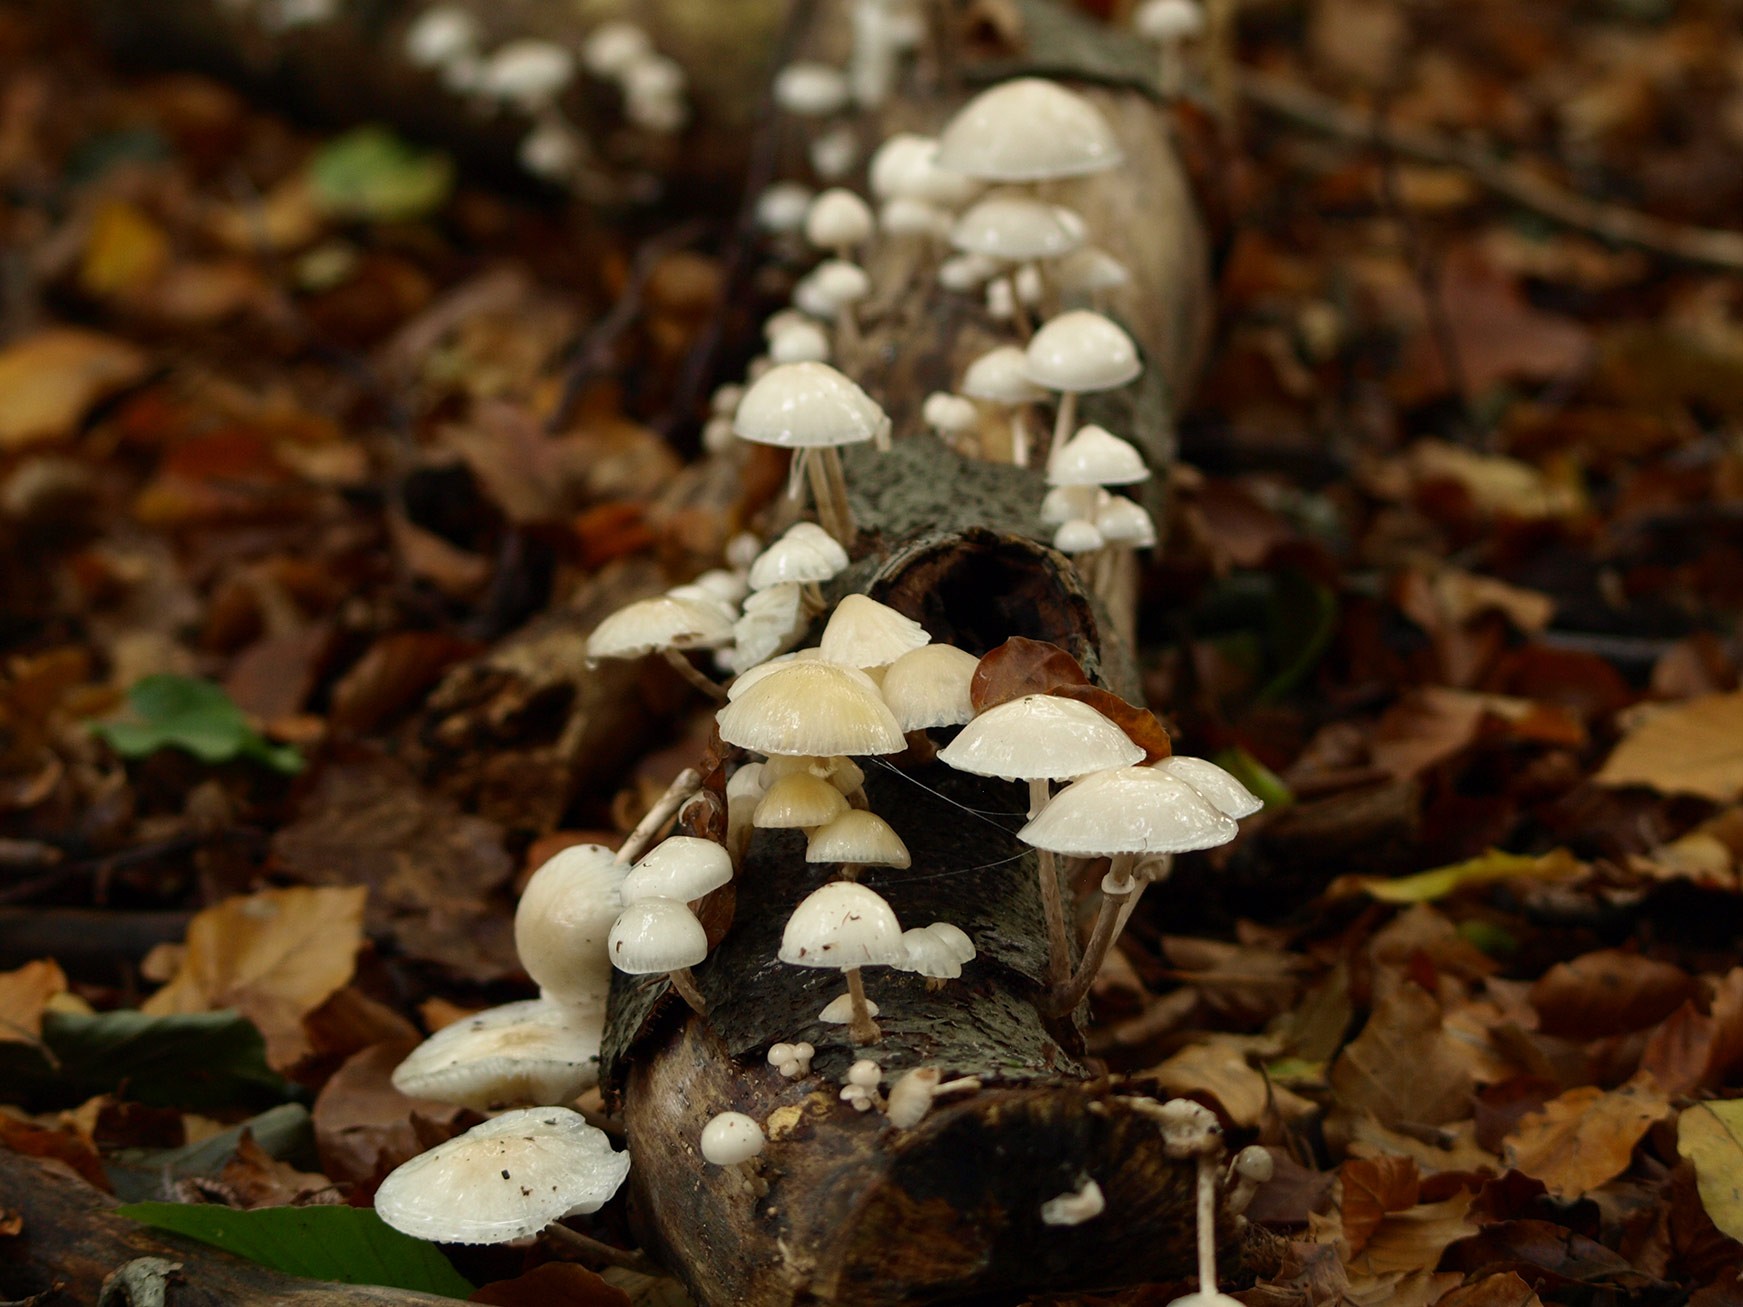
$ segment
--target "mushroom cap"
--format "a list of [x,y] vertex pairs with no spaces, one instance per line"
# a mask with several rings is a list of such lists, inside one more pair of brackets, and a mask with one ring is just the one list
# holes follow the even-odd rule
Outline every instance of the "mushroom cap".
[[908,652],[930,643],[930,636],[919,623],[890,607],[861,594],[849,594],[838,603],[822,633],[819,646],[824,661],[863,669],[887,666]]
[[663,897],[647,897],[628,904],[611,929],[609,935],[610,960],[617,969],[633,975],[663,973],[695,965],[707,956],[706,933],[700,922],[683,901]]
[[770,342],[769,357],[776,364],[804,362],[826,362],[831,354],[828,338],[818,324],[808,321],[794,324],[776,335]]
[[843,1083],[854,1085],[867,1090],[876,1089],[881,1083],[883,1076],[882,1068],[875,1060],[862,1058],[855,1061],[843,1078]]
[[836,446],[872,440],[887,420],[884,412],[858,385],[829,365],[817,362],[802,362],[772,367],[748,389],[734,416],[734,432],[746,440],[789,448]]
[[896,965],[905,959],[900,925],[890,905],[872,890],[856,882],[838,881],[826,884],[807,896],[795,909],[784,928],[779,954],[780,961],[795,965],[845,970],[874,965]]
[[834,756],[830,757],[786,755],[771,758],[763,765],[767,785],[793,772],[805,772],[818,779],[826,781],[844,794],[851,794],[864,785],[865,773],[849,756]]
[[897,969],[936,979],[956,979],[962,974],[962,964],[950,942],[926,927],[916,927],[903,932],[903,940],[906,957]]
[[717,721],[723,741],[770,755],[859,755],[896,753],[907,747],[899,725],[868,676],[856,670],[817,660],[797,660],[772,669],[720,710]]
[[486,61],[482,70],[482,89],[487,95],[510,101],[525,108],[533,108],[549,102],[573,79],[576,63],[569,51],[554,42],[535,38],[522,38],[504,43]]
[[849,97],[849,87],[845,74],[833,66],[818,62],[801,61],[787,64],[776,75],[772,86],[775,102],[783,111],[806,117],[828,116],[844,109]]
[[959,385],[960,392],[971,397],[1005,405],[1025,404],[1043,398],[1047,392],[1030,380],[1027,374],[1027,359],[1023,348],[1013,345],[998,347],[980,356],[968,367]]
[[713,1165],[727,1166],[750,1160],[762,1153],[766,1144],[766,1137],[760,1124],[747,1114],[729,1111],[717,1114],[705,1124],[700,1137],[700,1149],[705,1160]]
[[589,33],[582,44],[582,64],[592,75],[605,79],[618,79],[639,60],[653,52],[651,40],[644,29],[628,21],[614,20],[600,24]]
[[1137,549],[1152,547],[1158,542],[1154,522],[1147,510],[1134,501],[1123,496],[1110,496],[1107,503],[1096,509],[1094,520],[1097,529],[1108,543],[1125,545]]
[[596,1211],[615,1194],[630,1170],[630,1154],[613,1150],[607,1136],[568,1108],[549,1106],[506,1112],[406,1162],[387,1177],[376,1193],[375,1208],[386,1224],[411,1236],[437,1242],[473,1244],[503,1243],[531,1235],[564,1216]]
[[1264,803],[1228,771],[1207,759],[1189,756],[1171,756],[1151,764],[1151,768],[1186,783],[1222,814],[1233,819],[1240,819],[1258,812],[1264,807]]
[[[788,651],[749,668],[735,679],[727,688],[728,702],[735,701],[763,679],[795,662],[804,661],[821,661],[819,650],[813,647]],[[876,682],[865,676],[871,688],[876,689]],[[792,585],[797,588],[798,583],[785,583]]]
[[676,598],[666,595],[633,602],[604,619],[589,636],[587,647],[588,658],[636,658],[663,648],[689,649],[716,648],[732,641],[732,617],[717,605],[698,599]]
[[981,188],[981,183],[969,177],[942,169],[937,164],[939,144],[936,138],[909,133],[896,133],[885,140],[871,156],[868,175],[871,192],[882,200],[908,199],[947,209],[953,209],[972,200]]
[[963,930],[951,923],[942,921],[934,921],[924,928],[935,937],[945,942],[958,962],[965,964],[976,956],[976,949],[972,940]]
[[1106,251],[1097,246],[1083,245],[1056,261],[1049,269],[1049,275],[1060,290],[1068,294],[1086,294],[1115,289],[1130,283],[1131,275],[1125,265]]
[[871,286],[869,275],[857,264],[841,259],[830,259],[818,265],[806,279],[815,286],[818,294],[829,302],[837,312],[842,308],[856,304],[870,293]]
[[728,883],[734,874],[731,856],[724,847],[710,840],[692,836],[674,835],[665,839],[632,867],[620,887],[620,897],[626,905],[644,898],[659,897],[690,903]]
[[630,100],[653,101],[671,100],[681,96],[685,88],[686,80],[683,68],[676,60],[650,51],[631,62],[622,75],[624,91]]
[[974,290],[1001,271],[1003,267],[998,262],[977,254],[959,254],[949,258],[939,265],[937,275],[939,283],[944,289],[959,293],[966,293]]
[[[842,993],[834,998],[819,1011],[817,1020],[823,1024],[844,1025],[851,1023],[855,1018],[851,993]],[[866,1002],[866,1009],[869,1015],[875,1018],[879,1013],[878,1005],[868,998]]]
[[884,819],[869,811],[849,808],[812,832],[808,840],[806,858],[808,863],[847,863],[907,868],[911,862],[909,851],[899,836]]
[[802,183],[790,181],[773,182],[758,197],[755,210],[757,226],[764,231],[776,233],[798,232],[802,227],[814,192]]
[[1097,425],[1091,424],[1081,427],[1072,437],[1057,448],[1049,457],[1046,475],[1049,485],[1092,485],[1103,486],[1132,484],[1148,480],[1152,473],[1137,449],[1128,442]]
[[823,528],[811,522],[798,522],[759,554],[749,570],[749,582],[752,590],[760,591],[783,582],[815,583],[829,580],[847,568],[849,560],[844,548]]
[[407,29],[405,47],[408,59],[415,65],[422,67],[438,67],[470,54],[476,49],[480,34],[478,23],[471,13],[455,4],[439,4],[422,12]]
[[1062,854],[1087,857],[1120,853],[1184,852],[1225,844],[1234,838],[1239,827],[1183,781],[1149,767],[1123,766],[1083,777],[1062,789],[1017,835],[1027,844]]
[[1060,257],[1082,243],[1060,220],[1053,206],[1024,195],[997,191],[976,202],[958,218],[949,235],[954,248],[1011,262]]
[[901,655],[885,672],[881,694],[904,732],[966,723],[975,716],[969,692],[978,660],[965,650],[946,644],[930,644]]
[[806,215],[804,227],[806,237],[811,245],[825,249],[832,249],[859,244],[871,238],[876,228],[875,217],[869,205],[859,195],[844,187],[832,187],[820,193],[813,199]]
[[1026,374],[1031,382],[1053,391],[1082,393],[1110,389],[1125,385],[1143,370],[1134,341],[1121,327],[1103,315],[1085,310],[1072,310],[1049,319],[1032,337],[1026,349]]
[[939,755],[940,760],[958,770],[1010,780],[1069,779],[1116,767],[1128,767],[1142,760],[1145,752],[1112,721],[1082,702],[1038,693],[1000,704],[976,716]]
[[1071,520],[1058,526],[1053,542],[1053,547],[1063,553],[1072,554],[1091,552],[1101,548],[1107,543],[1093,522],[1085,520]]
[[1105,501],[1112,497],[1100,487],[1084,486],[1058,486],[1050,488],[1042,500],[1039,516],[1042,524],[1059,526],[1070,520],[1092,520],[1097,516]]
[[622,909],[621,886],[628,870],[608,847],[591,843],[563,849],[539,867],[529,879],[516,910],[514,929],[516,949],[521,963],[533,980],[555,997],[569,1002],[603,1004],[609,990],[611,970],[607,945],[608,932]]
[[1206,18],[1203,8],[1194,0],[1147,0],[1137,10],[1133,19],[1134,29],[1146,39],[1159,42],[1181,40],[1199,35],[1205,30]]
[[960,433],[975,430],[979,423],[979,414],[972,400],[949,392],[933,392],[926,397],[922,407],[922,421],[942,433]]
[[562,1003],[550,997],[516,1002],[481,1011],[443,1027],[417,1046],[392,1072],[392,1085],[404,1095],[487,1111],[505,1104],[563,1104],[597,1084],[599,1054],[605,1018],[603,1006]]
[[890,236],[909,236],[918,235],[932,238],[946,235],[951,224],[949,211],[939,206],[909,197],[896,197],[882,202],[878,212],[878,226],[880,231]]
[[740,689],[745,674],[760,665],[796,640],[807,624],[803,595],[798,580],[774,584],[755,591],[745,599],[741,615],[733,625],[733,645],[727,665],[740,673],[739,679],[728,689],[729,698],[737,696],[732,692]]
[[940,135],[936,164],[943,169],[986,181],[1023,182],[1084,175],[1110,169],[1122,163],[1124,154],[1105,118],[1087,99],[1055,83],[1040,78],[1022,78],[998,84],[974,97],[957,113]]
[[786,773],[772,781],[753,813],[753,825],[760,829],[809,829],[822,826],[849,811],[847,800],[836,787],[806,771]]

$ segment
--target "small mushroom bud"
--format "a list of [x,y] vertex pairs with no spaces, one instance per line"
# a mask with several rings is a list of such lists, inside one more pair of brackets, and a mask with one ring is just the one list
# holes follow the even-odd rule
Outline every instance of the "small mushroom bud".
[[776,1069],[784,1078],[795,1079],[808,1074],[815,1051],[811,1044],[802,1041],[796,1044],[776,1043],[770,1047],[767,1057],[768,1063]]
[[1237,1152],[1231,1164],[1223,1204],[1224,1209],[1230,1216],[1239,1216],[1248,1208],[1260,1185],[1270,1180],[1275,1172],[1275,1162],[1270,1152],[1260,1145],[1250,1145]]
[[909,1071],[896,1080],[890,1092],[886,1112],[890,1123],[899,1128],[908,1129],[918,1124],[929,1110],[933,1097],[941,1078],[941,1072],[935,1067],[920,1067]]
[[1060,1194],[1041,1205],[1041,1220],[1045,1225],[1072,1226],[1081,1224],[1099,1215],[1105,1210],[1106,1201],[1099,1185],[1093,1177],[1086,1177],[1079,1189]]
[[839,1092],[841,1100],[850,1104],[857,1111],[863,1112],[875,1107],[882,1107],[884,1101],[879,1089],[882,1077],[882,1070],[878,1063],[869,1059],[861,1059],[852,1064],[844,1078],[844,1088]]
[[752,1194],[759,1197],[767,1193],[767,1186],[757,1174],[754,1161],[764,1150],[766,1138],[761,1126],[752,1118],[744,1114],[730,1111],[714,1115],[703,1128],[700,1141],[701,1150],[705,1160],[714,1165],[733,1168]]

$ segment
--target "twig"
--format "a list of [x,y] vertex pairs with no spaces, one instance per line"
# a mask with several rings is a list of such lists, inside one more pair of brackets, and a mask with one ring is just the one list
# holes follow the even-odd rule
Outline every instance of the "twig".
[[1289,121],[1338,138],[1384,148],[1417,161],[1460,168],[1490,190],[1541,215],[1614,244],[1629,246],[1679,261],[1743,273],[1743,232],[1687,226],[1585,196],[1536,175],[1528,169],[1501,161],[1488,152],[1421,129],[1375,121],[1332,100],[1288,81],[1248,70],[1240,75],[1241,96],[1256,106]]
[[667,1273],[642,1251],[622,1249],[575,1230],[559,1222],[548,1227],[541,1233],[552,1243],[567,1251],[575,1253],[590,1260],[655,1276],[662,1276]]
[[687,768],[677,775],[664,793],[647,812],[622,843],[616,856],[620,863],[629,864],[637,860],[684,803],[701,787],[702,780],[700,772],[693,768]]

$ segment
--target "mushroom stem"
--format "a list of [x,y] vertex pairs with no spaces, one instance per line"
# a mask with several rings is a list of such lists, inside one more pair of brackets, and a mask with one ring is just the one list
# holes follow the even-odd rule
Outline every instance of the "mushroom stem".
[[1201,1295],[1208,1299],[1216,1293],[1216,1273],[1214,1208],[1217,1186],[1217,1163],[1213,1156],[1206,1154],[1199,1157],[1196,1185],[1198,1264]]
[[646,1275],[665,1275],[665,1271],[644,1252],[617,1248],[558,1222],[546,1227],[540,1234],[552,1243],[581,1255],[592,1261],[633,1270]]
[[834,539],[841,540],[841,530],[833,498],[832,487],[820,450],[806,449],[798,456],[804,461],[806,478],[809,484],[820,524]]
[[828,608],[828,604],[821,590],[819,583],[812,581],[802,583],[801,591],[808,609],[814,613],[820,613]]
[[1076,393],[1071,391],[1062,392],[1058,407],[1052,440],[1045,450],[1037,451],[1037,456],[1044,466],[1048,454],[1069,439],[1076,419]]
[[693,975],[687,966],[667,973],[667,977],[673,988],[698,1015],[706,1016],[707,1011],[707,1003],[696,986]]
[[769,1187],[758,1171],[757,1160],[753,1158],[736,1164],[733,1168],[739,1176],[744,1186],[753,1198],[763,1198],[769,1193]]
[[852,1006],[852,1018],[849,1029],[850,1037],[857,1046],[877,1042],[881,1036],[881,1029],[870,1015],[859,967],[844,969],[844,974]]
[[667,647],[661,651],[666,662],[687,682],[717,702],[725,702],[727,697],[725,689],[697,669],[679,649]]
[[837,357],[845,362],[859,346],[860,339],[855,306],[851,304],[845,304],[838,309],[835,320],[836,326],[835,352]]
[[1134,883],[1131,873],[1136,855],[1119,853],[1113,857],[1109,873],[1103,884],[1103,895],[1094,927],[1076,971],[1063,987],[1054,987],[1050,1007],[1055,1014],[1069,1013],[1085,998],[1098,973],[1128,914],[1124,911],[1127,901],[1135,899],[1143,883]]
[[839,878],[848,881],[857,881],[862,869],[862,864],[849,862],[840,863]]
[[[1070,952],[1063,900],[1053,852],[1041,848],[1038,852],[1037,874],[1048,944],[1049,968],[1048,976],[1050,985],[1056,989],[1066,984],[1070,975]],[[1030,796],[1029,816],[1032,821],[1045,808],[1050,797],[1048,780],[1033,777],[1029,782]]]
[[686,768],[675,777],[666,790],[625,838],[615,856],[618,863],[626,865],[636,862],[658,834],[689,798],[701,788],[702,780],[700,772],[693,768]]
[[839,450],[833,447],[826,447],[823,452],[823,460],[833,500],[839,517],[842,533],[835,538],[845,549],[850,547],[857,532],[857,528],[850,505],[846,480]]
[[1031,444],[1026,405],[1018,405],[1009,411],[1009,426],[1010,458],[1013,466],[1024,467],[1030,466]]

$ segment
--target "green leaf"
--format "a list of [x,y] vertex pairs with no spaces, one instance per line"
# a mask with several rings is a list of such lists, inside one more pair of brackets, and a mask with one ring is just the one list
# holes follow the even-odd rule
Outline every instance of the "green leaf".
[[95,1015],[49,1012],[44,1016],[42,1037],[33,1062],[0,1067],[6,1073],[7,1097],[34,1105],[73,1105],[97,1094],[119,1092],[130,1101],[196,1110],[270,1103],[290,1098],[295,1089],[267,1066],[263,1037],[254,1025],[236,1012],[221,1012],[153,1017],[131,1009]]
[[319,1168],[311,1114],[303,1105],[293,1103],[279,1105],[203,1140],[177,1148],[126,1148],[104,1153],[103,1166],[114,1194],[122,1201],[145,1201],[163,1193],[166,1185],[186,1178],[217,1175],[235,1156],[245,1130],[268,1156],[311,1171]]
[[309,177],[316,204],[335,217],[387,222],[406,221],[424,217],[442,207],[451,192],[455,172],[451,160],[441,153],[416,150],[382,125],[366,125],[328,142],[309,163]]
[[118,1214],[149,1226],[195,1239],[285,1273],[340,1283],[382,1286],[466,1299],[474,1289],[434,1246],[387,1227],[373,1210],[339,1206],[271,1207],[244,1211],[211,1204],[146,1202],[117,1207]]
[[171,674],[160,674],[143,678],[128,691],[129,706],[136,720],[95,724],[91,729],[123,757],[143,757],[163,748],[178,748],[207,763],[223,763],[239,758],[250,759],[290,775],[303,769],[303,757],[292,747],[272,743],[261,736],[220,686],[206,680]]
[[1342,876],[1326,889],[1327,897],[1338,898],[1362,892],[1384,903],[1407,904],[1434,902],[1465,888],[1510,879],[1558,879],[1579,874],[1584,868],[1567,849],[1557,848],[1543,855],[1522,855],[1493,850],[1462,862],[1402,877]]

